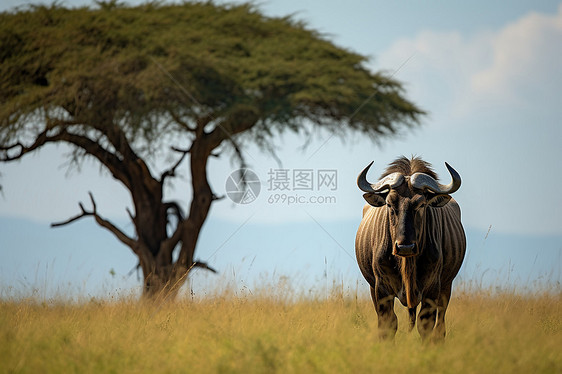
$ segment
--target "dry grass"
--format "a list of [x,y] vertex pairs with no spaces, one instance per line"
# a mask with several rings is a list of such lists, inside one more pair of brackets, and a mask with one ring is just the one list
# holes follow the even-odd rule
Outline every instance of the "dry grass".
[[30,373],[98,373],[102,372],[133,373],[298,373],[319,372],[333,373],[402,372],[431,373],[562,373],[562,293],[554,292],[531,296],[520,296],[513,294],[466,293],[454,296],[448,315],[448,337],[446,343],[439,345],[425,345],[420,342],[418,333],[406,333],[407,318],[405,309],[396,305],[400,326],[394,343],[380,343],[376,337],[376,317],[370,300],[335,293],[329,298],[308,299],[257,291],[241,294],[225,293],[221,295],[157,306],[141,304],[133,300],[105,301],[94,300],[84,303],[26,300],[0,302],[0,371]]

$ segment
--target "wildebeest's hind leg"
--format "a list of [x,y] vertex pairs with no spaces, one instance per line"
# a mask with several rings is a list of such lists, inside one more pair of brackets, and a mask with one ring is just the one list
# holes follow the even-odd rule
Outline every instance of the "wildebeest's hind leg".
[[416,307],[412,307],[414,308],[408,308],[409,316],[409,327],[408,331],[412,331],[413,327],[414,328],[416,320]]
[[397,330],[397,317],[394,311],[394,296],[389,294],[379,287],[375,288],[371,287],[371,294],[372,298],[378,318],[378,329],[379,337],[383,340],[394,338]]
[[444,287],[441,291],[438,299],[437,310],[437,321],[433,333],[433,340],[440,341],[444,339],[446,334],[445,317],[445,313],[446,313],[451,294],[451,285],[449,285]]

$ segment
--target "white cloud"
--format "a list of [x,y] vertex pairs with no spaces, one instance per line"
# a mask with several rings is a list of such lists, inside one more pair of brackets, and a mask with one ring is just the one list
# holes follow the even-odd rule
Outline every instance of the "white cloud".
[[490,59],[491,51],[488,43],[489,35],[485,34],[468,39],[456,31],[444,32],[422,31],[414,39],[401,39],[396,42],[386,51],[382,53],[377,61],[376,68],[385,67],[394,68],[404,64],[395,76],[399,80],[404,82],[409,94],[415,102],[427,109],[433,114],[438,113],[451,112],[453,108],[465,99],[470,85],[470,77],[476,72],[484,68]]
[[507,97],[517,103],[523,103],[535,99],[544,100],[550,98],[554,98],[560,102],[560,88],[562,84],[562,22],[562,3],[557,14],[551,15],[531,13],[499,31],[489,42],[493,50],[493,61],[489,67],[472,75],[471,80],[471,87],[475,94]]
[[432,112],[445,112],[454,117],[465,116],[471,111],[499,106],[505,108],[516,105],[524,105],[527,110],[544,111],[545,106],[550,105],[559,114],[562,79],[562,3],[556,14],[543,14],[532,12],[496,31],[487,31],[472,35],[464,36],[455,31],[447,32],[422,31],[414,39],[400,39],[379,57],[376,68],[385,67],[394,68],[399,66],[410,57],[413,57],[397,74],[398,79],[406,82],[414,99]]
[[413,100],[430,113],[420,137],[409,142],[413,149],[422,149],[422,153],[433,153],[432,148],[440,148],[436,157],[457,158],[461,161],[456,166],[466,180],[461,194],[465,204],[464,223],[484,229],[491,224],[500,231],[537,234],[560,233],[562,229],[562,212],[552,206],[562,206],[562,197],[555,193],[546,198],[521,199],[521,183],[526,191],[548,181],[554,185],[562,184],[559,161],[562,157],[562,148],[559,143],[562,139],[562,99],[562,5],[556,14],[529,13],[497,30],[465,35],[455,32],[421,32],[413,38],[399,40],[379,57],[377,66],[396,67],[414,55],[397,74],[398,79],[407,83],[406,87]]

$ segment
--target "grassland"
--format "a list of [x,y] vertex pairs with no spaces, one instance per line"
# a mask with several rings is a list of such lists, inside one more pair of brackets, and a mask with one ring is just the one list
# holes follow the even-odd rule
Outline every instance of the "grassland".
[[158,305],[143,304],[133,300],[70,302],[53,300],[41,302],[35,299],[0,301],[0,372],[13,373],[342,373],[562,373],[562,292],[553,292],[525,297],[512,293],[462,292],[455,295],[448,313],[448,338],[443,345],[422,344],[417,333],[406,332],[407,317],[404,308],[396,305],[400,326],[394,343],[380,343],[376,337],[376,316],[369,299],[334,292],[329,298],[300,298],[290,295],[264,292],[239,294],[231,293]]

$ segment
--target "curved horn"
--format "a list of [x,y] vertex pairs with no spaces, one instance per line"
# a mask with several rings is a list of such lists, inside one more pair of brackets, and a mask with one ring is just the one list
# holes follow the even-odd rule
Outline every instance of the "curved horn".
[[373,160],[367,167],[362,170],[357,179],[357,184],[358,188],[364,192],[374,192],[370,184],[366,179],[366,176],[368,171],[374,162]]
[[388,189],[397,187],[404,182],[404,177],[399,173],[393,173],[387,176],[376,183],[375,184],[371,184],[366,180],[366,176],[368,171],[374,162],[373,160],[360,174],[357,179],[357,184],[360,189],[365,192],[372,193],[379,193],[383,191]]
[[423,173],[416,173],[410,178],[412,187],[419,189],[427,189],[437,194],[451,194],[455,192],[460,188],[461,184],[461,178],[459,174],[449,164],[445,162],[445,164],[452,178],[451,184],[445,185],[439,184],[435,179],[428,175]]

